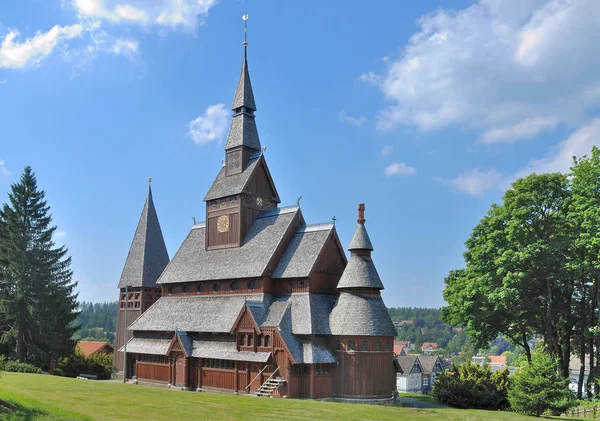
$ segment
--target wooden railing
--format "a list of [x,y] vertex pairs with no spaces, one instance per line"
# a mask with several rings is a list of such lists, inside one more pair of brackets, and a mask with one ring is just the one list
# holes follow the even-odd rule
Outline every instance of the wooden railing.
[[265,365],[265,366],[246,387],[245,389],[247,390],[249,389],[251,385],[268,367],[268,365]]
[[264,383],[268,382],[274,375],[278,370],[279,370],[280,366],[278,366],[269,377]]
[[566,417],[577,418],[581,418],[596,419],[600,418],[600,407],[595,406],[593,407],[581,407],[573,409],[562,415]]

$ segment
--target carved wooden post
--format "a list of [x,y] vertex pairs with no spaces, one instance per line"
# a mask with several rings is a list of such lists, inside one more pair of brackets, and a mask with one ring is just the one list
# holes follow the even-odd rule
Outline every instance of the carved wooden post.
[[234,393],[237,394],[239,390],[238,370],[238,361],[235,361],[234,364]]

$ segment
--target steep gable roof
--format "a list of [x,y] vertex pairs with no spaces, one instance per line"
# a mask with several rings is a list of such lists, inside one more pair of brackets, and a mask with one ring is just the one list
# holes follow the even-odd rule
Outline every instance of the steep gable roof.
[[273,278],[293,278],[308,277],[311,273],[320,255],[328,240],[334,235],[335,229],[331,222],[326,224],[303,225],[298,228],[292,238],[272,275]]
[[440,370],[443,370],[442,362],[440,358],[437,356],[418,356],[424,374],[428,375],[434,371],[435,366],[439,361],[440,366]]
[[205,226],[199,224],[194,226],[157,282],[163,284],[210,280],[245,278],[261,277],[265,274],[276,252],[281,246],[286,233],[293,228],[295,222],[301,220],[301,214],[298,207],[288,207],[264,212],[259,215],[247,233],[240,247],[212,250],[205,250]]
[[263,170],[273,192],[276,202],[280,201],[276,188],[267,165],[263,154],[256,153],[252,155],[246,166],[242,172],[237,174],[227,175],[225,167],[222,167],[206,195],[203,201],[207,201],[235,195],[242,193],[251,193],[248,189],[251,179],[258,174],[259,171]]
[[397,360],[402,370],[403,374],[407,375],[411,373],[411,372],[416,365],[422,373],[422,368],[420,367],[419,360],[419,356],[410,354],[406,356],[396,356]]
[[148,193],[128,255],[119,283],[119,288],[132,287],[155,287],[156,282],[159,277],[169,262],[169,258],[168,254],[154,205],[151,188],[149,187]]
[[256,106],[249,74],[247,58],[247,51],[245,47],[244,54],[244,58],[238,83],[232,105],[233,110],[243,107],[245,107],[256,111]]

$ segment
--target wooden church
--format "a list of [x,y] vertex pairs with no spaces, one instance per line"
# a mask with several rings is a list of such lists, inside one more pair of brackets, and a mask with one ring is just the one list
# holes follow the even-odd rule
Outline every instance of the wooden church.
[[373,247],[365,228],[364,205],[358,206],[358,226],[349,246],[350,256],[348,260],[333,223],[307,224],[299,206],[279,207],[280,199],[262,150],[255,120],[256,106],[250,80],[245,46],[243,65],[232,105],[233,116],[225,148],[224,164],[206,195],[206,222],[196,223],[170,262],[150,188],[119,283],[120,293],[114,366],[128,378],[197,390],[214,390],[282,397],[386,401],[393,398],[398,366],[393,353],[393,339],[396,332],[380,294],[384,287],[371,258]]

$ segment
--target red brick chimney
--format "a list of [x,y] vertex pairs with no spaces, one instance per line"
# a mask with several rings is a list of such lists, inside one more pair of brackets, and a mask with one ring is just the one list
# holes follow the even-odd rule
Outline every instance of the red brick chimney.
[[364,213],[365,209],[365,205],[366,204],[362,203],[358,205],[358,217],[357,222],[363,224],[365,223]]

